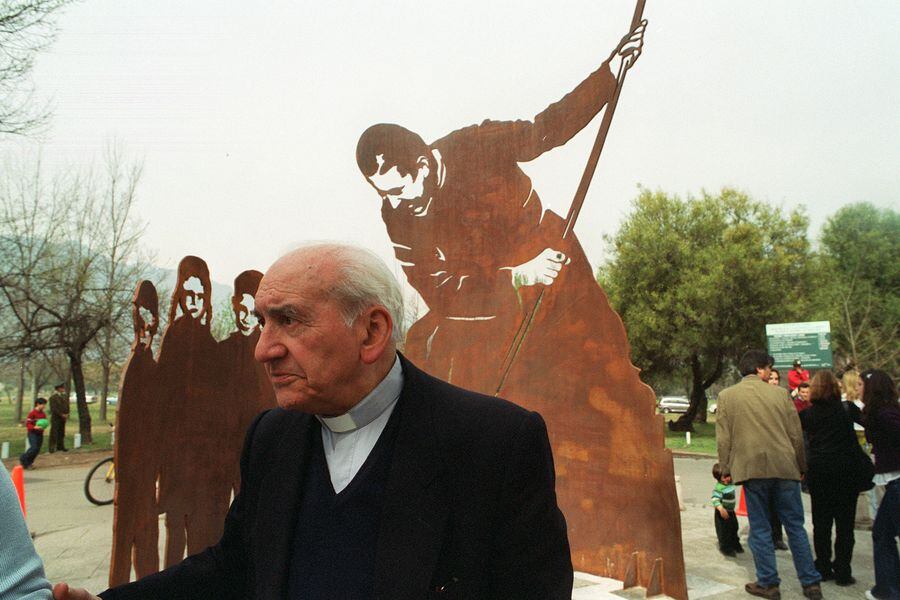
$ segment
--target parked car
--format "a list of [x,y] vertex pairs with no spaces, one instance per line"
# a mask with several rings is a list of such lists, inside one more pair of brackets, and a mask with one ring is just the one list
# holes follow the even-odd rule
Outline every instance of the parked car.
[[686,413],[690,404],[689,398],[682,396],[664,396],[659,400],[658,407],[659,412],[666,414],[671,413]]

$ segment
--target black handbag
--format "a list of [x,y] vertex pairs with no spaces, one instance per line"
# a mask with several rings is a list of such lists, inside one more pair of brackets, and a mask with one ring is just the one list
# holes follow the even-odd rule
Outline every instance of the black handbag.
[[[853,457],[853,481],[859,493],[871,490],[874,486],[873,478],[875,474],[874,465],[871,459],[865,452],[856,440],[856,435],[853,433],[852,453]],[[843,400],[842,406],[850,421],[850,431],[853,432],[853,423],[856,419],[853,419],[849,401]]]
[[870,490],[874,487],[873,479],[875,474],[875,470],[873,462],[858,444],[854,444],[855,448],[854,457],[853,481],[859,493]]

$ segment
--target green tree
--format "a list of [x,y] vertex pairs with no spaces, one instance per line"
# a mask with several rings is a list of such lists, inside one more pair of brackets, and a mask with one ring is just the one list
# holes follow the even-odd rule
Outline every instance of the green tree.
[[615,236],[607,238],[612,255],[597,275],[627,328],[634,361],[651,381],[682,377],[690,380],[690,409],[671,428],[691,431],[691,422],[706,420],[706,390],[720,378],[728,364],[749,347],[765,347],[764,324],[770,322],[790,321],[804,310],[805,296],[793,294],[791,282],[800,281],[810,272],[810,249],[806,234],[809,221],[800,209],[786,215],[735,190],[726,188],[716,195],[706,193],[683,200],[674,195],[642,189],[633,204],[633,209]]
[[843,207],[827,220],[822,230],[819,285],[816,294],[826,317],[832,324],[832,337],[837,360],[863,368],[881,368],[891,373],[897,373],[900,366],[900,347],[897,343],[898,327],[900,320],[900,213],[890,209],[880,209],[869,203],[858,203]]

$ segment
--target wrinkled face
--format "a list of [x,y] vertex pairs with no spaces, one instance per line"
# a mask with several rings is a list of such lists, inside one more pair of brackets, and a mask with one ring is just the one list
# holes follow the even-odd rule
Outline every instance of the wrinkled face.
[[[380,170],[367,178],[370,183],[384,199],[388,200],[394,209],[398,208],[402,203],[414,202],[418,200],[426,200],[426,181],[430,172],[427,160],[420,158],[416,172],[401,176],[396,165],[381,174],[381,167],[384,162],[381,154],[376,159]],[[417,206],[412,210],[419,210],[419,214],[423,211],[427,211],[427,206]]]
[[780,375],[777,373],[779,372],[771,371],[768,379],[769,383],[777,386],[780,385]]
[[183,295],[188,315],[193,318],[197,318],[202,312],[204,306],[206,294],[200,279],[195,276],[191,276],[182,283]]
[[798,391],[798,395],[802,401],[807,402],[805,401],[809,401],[810,394],[810,390],[809,386],[804,388],[799,388]]
[[324,293],[334,280],[334,270],[327,262],[317,261],[315,252],[281,259],[266,273],[257,291],[255,311],[262,329],[255,353],[256,359],[264,364],[274,388],[278,405],[285,409],[329,416],[343,414],[359,400],[356,391],[361,372],[360,349],[366,335],[364,325],[347,326],[336,302]]

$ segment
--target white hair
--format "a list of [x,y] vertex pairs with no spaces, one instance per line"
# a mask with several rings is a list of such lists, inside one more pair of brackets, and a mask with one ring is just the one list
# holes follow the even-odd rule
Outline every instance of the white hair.
[[338,242],[313,242],[299,246],[298,251],[314,251],[333,260],[338,274],[331,288],[325,292],[339,304],[341,314],[348,327],[353,325],[358,317],[373,305],[382,305],[387,311],[393,320],[392,341],[396,344],[400,344],[404,336],[403,325],[404,305],[402,293],[398,282],[382,259],[369,250],[360,246]]

